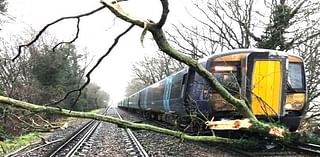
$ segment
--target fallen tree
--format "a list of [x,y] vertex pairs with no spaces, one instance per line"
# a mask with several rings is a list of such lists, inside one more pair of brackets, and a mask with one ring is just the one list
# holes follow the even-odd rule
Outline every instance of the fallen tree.
[[[90,112],[84,112],[72,111],[64,109],[54,107],[37,105],[26,102],[13,99],[8,97],[0,96],[0,104],[6,105],[12,107],[23,109],[38,113],[39,112],[43,112],[61,115],[71,117],[92,119],[106,122],[115,124],[121,127],[125,127],[137,129],[142,129],[151,131],[163,134],[169,135],[186,140],[202,142],[215,142],[231,144],[243,142],[243,140],[225,138],[216,136],[192,136],[180,131],[176,131],[155,126],[147,124],[130,122],[130,121],[123,120],[109,116],[99,114]],[[259,130],[264,131],[264,129],[260,129],[256,128]],[[269,133],[266,132],[267,136]],[[246,129],[251,129],[250,127]],[[277,136],[279,135],[273,134]],[[264,125],[267,126],[269,125]]]

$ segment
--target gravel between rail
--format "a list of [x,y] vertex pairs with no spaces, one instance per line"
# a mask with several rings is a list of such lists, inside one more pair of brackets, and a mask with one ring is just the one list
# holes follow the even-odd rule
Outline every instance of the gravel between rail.
[[[170,136],[148,131],[142,130],[132,130],[135,135],[143,146],[149,155],[150,156],[158,157],[159,156],[175,156],[188,157],[192,156],[203,157],[217,157],[226,156],[230,157],[235,156],[240,156],[235,152],[224,152],[219,145],[213,146],[209,146],[209,145],[197,142],[183,141],[175,137]],[[140,121],[144,120],[135,115],[119,109],[118,111],[124,119],[132,121]]]

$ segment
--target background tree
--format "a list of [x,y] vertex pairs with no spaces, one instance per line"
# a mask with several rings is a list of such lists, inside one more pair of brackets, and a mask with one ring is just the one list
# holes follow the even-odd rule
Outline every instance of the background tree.
[[300,56],[304,58],[306,62],[305,71],[306,69],[307,79],[308,99],[309,107],[306,111],[305,121],[304,122],[302,126],[307,131],[320,131],[319,127],[320,113],[320,103],[319,99],[320,91],[320,85],[319,87],[320,82],[319,78],[320,70],[320,62],[319,64],[320,56],[320,51],[319,53],[320,47],[320,38],[319,36],[317,37],[312,39],[305,42],[295,49],[299,50],[298,51]]
[[[185,43],[187,39],[190,43],[190,45],[196,45],[193,41],[198,41],[194,39],[199,37],[207,42],[216,43],[214,44],[220,48],[217,49],[229,49],[254,47],[287,50],[292,49],[292,47],[296,47],[306,41],[319,35],[320,31],[316,29],[319,25],[319,2],[308,0],[293,0],[295,1],[280,0],[264,1],[246,0],[242,1],[232,0],[223,1],[215,0],[211,1],[207,0],[197,0],[193,2],[195,8],[194,10],[199,12],[198,16],[189,15],[196,21],[194,25],[188,26],[180,24],[182,26],[175,25],[176,31],[173,35],[180,37],[179,43]],[[185,34],[193,34],[194,38],[189,40],[187,37],[193,37],[191,36],[185,36]],[[180,46],[182,48],[186,46],[185,44],[179,44]],[[267,8],[262,10],[259,8]]]
[[[73,89],[78,88],[83,75],[83,71],[78,64],[77,60],[81,57],[77,53],[74,45],[66,45],[66,46],[58,48],[53,52],[49,47],[45,47],[39,51],[30,51],[31,56],[30,59],[33,63],[32,68],[32,74],[35,78],[40,83],[43,92],[39,95],[44,99],[37,103],[43,104],[46,103],[51,103],[55,101],[61,97],[63,97],[64,93],[68,91]],[[68,105],[72,104],[72,100],[75,99],[73,95],[65,101],[63,106],[69,107]]]
[[127,85],[125,93],[126,93],[125,96],[127,97],[146,87],[149,85],[147,85],[142,81],[138,78],[133,78],[129,83],[128,81],[128,85]]
[[0,0],[0,10],[1,14],[5,12],[7,12],[7,4],[6,0]]
[[[2,25],[3,21],[3,16],[4,18],[6,11],[7,13],[7,8],[8,2],[7,4],[6,0],[0,0],[0,26]],[[1,27],[0,28],[1,31]]]
[[102,90],[101,91],[101,87],[94,83],[89,83],[91,84],[88,84],[84,90],[84,91],[74,109],[76,110],[83,111],[88,111],[93,109],[102,108],[106,107],[110,99],[110,98],[109,94]]
[[144,88],[145,87],[157,82],[161,80],[175,72],[183,68],[183,64],[177,61],[171,57],[161,52],[157,52],[154,56],[148,57],[144,57],[144,59],[133,64],[133,69],[132,67],[133,75],[133,79],[129,82],[127,87],[126,90],[126,95],[128,96]]

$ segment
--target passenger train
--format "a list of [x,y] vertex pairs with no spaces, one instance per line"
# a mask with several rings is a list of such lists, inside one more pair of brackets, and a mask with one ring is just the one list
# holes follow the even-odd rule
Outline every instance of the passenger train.
[[[246,99],[252,106],[249,106],[258,119],[277,121],[287,126],[292,130],[296,130],[298,128],[306,100],[306,83],[304,65],[303,59],[296,55],[281,51],[262,49],[239,49],[235,50],[231,50],[221,53],[217,53],[200,60],[199,63],[214,75],[219,82],[231,93],[238,98]],[[160,120],[169,122],[186,119],[189,115],[197,116],[201,118],[212,119],[217,120],[242,118],[242,115],[233,106],[223,99],[221,95],[214,89],[208,86],[208,84],[199,74],[189,67],[185,68],[152,85],[147,87],[128,97],[118,103],[118,107],[139,111],[142,113],[148,113],[154,118]]]

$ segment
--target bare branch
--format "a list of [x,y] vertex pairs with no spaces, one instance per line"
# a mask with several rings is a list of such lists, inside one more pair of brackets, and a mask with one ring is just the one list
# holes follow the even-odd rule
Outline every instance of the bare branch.
[[97,62],[89,71],[86,75],[85,75],[87,79],[85,83],[79,88],[68,92],[64,97],[64,98],[56,102],[52,103],[53,104],[57,104],[63,101],[71,94],[75,92],[78,92],[78,94],[73,104],[71,105],[74,106],[76,104],[81,95],[82,90],[89,84],[91,79],[90,76],[93,71],[98,67],[105,57],[109,55],[113,49],[117,44],[120,38],[132,29],[134,25],[132,24],[123,32],[117,36],[114,40],[114,42],[105,54],[99,58]]
[[[31,45],[36,42],[45,31],[51,26],[61,21],[69,19],[76,19],[74,18],[78,19],[78,24],[79,22],[79,18],[91,15],[105,8],[106,8],[106,6],[102,6],[98,8],[89,12],[82,14],[74,16],[63,17],[56,20],[46,25],[36,34],[35,38],[28,43],[23,45],[19,45],[18,49],[18,53],[12,60],[13,62],[20,56],[22,52],[22,48],[27,47]],[[77,26],[78,28],[78,25]]]
[[115,15],[123,20],[135,25],[140,26],[142,28],[144,28],[146,22],[149,23],[149,21],[143,20],[139,18],[132,16],[124,11],[121,7],[119,3],[113,3],[111,4],[106,2],[102,0],[99,2],[104,6],[108,8],[111,12],[115,14]]
[[75,37],[70,41],[64,42],[64,41],[57,44],[52,48],[53,52],[55,52],[55,49],[59,46],[63,44],[70,44],[74,42],[74,41],[78,39],[79,34],[80,30],[80,19],[78,16],[77,21],[77,28]]
[[160,21],[156,24],[160,29],[165,23],[169,12],[169,8],[168,7],[169,5],[167,0],[161,0],[162,7],[163,9]]

